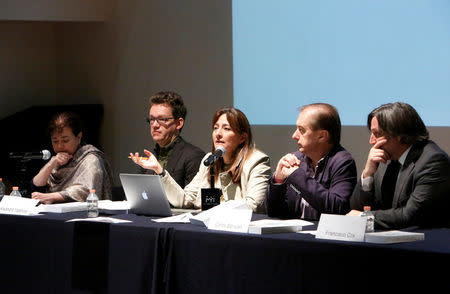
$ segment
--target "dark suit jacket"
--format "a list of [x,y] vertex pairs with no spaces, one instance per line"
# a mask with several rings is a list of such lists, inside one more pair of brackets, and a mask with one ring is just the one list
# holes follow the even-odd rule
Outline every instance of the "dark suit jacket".
[[318,220],[321,213],[344,214],[349,211],[349,200],[357,181],[357,177],[356,164],[350,153],[346,151],[340,144],[331,150],[318,167],[314,178],[309,177],[307,170],[306,157],[303,153],[298,151],[294,153],[301,161],[300,167],[287,178],[284,183],[280,184],[275,183],[272,178],[269,183],[268,192],[266,196],[266,209],[269,216],[285,218],[300,218],[302,213],[300,204],[302,197],[311,205],[305,209],[305,219]]
[[398,178],[392,203],[390,209],[381,210],[382,205],[381,184],[388,164],[380,164],[374,176],[374,183],[372,191],[362,191],[360,178],[351,199],[351,209],[362,210],[364,205],[371,205],[375,218],[375,225],[380,228],[391,229],[397,229],[412,226],[447,226],[449,223],[450,215],[449,211],[450,205],[450,163],[449,156],[432,141],[424,141],[416,144],[412,146],[400,171]]
[[[183,188],[191,181],[198,171],[202,159],[205,155],[205,152],[199,148],[187,142],[179,135],[175,140],[173,149],[168,160],[167,164],[165,168],[176,182]],[[158,158],[158,147],[156,147],[154,151],[157,158]],[[145,170],[145,173],[155,173],[151,170]]]

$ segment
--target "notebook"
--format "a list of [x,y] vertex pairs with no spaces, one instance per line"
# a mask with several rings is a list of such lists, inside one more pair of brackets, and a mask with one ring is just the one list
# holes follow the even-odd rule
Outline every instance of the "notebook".
[[130,209],[130,213],[151,216],[171,216],[172,214],[170,206],[160,179],[160,175],[136,174],[132,174],[120,173],[119,175],[125,194],[125,196],[129,204]]

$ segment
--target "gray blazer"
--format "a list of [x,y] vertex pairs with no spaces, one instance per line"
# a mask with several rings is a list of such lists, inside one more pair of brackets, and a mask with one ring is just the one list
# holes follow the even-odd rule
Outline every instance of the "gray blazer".
[[412,226],[435,227],[448,226],[450,222],[450,160],[448,154],[431,141],[424,141],[413,145],[399,173],[392,204],[390,209],[380,210],[383,205],[381,191],[381,183],[387,167],[387,164],[380,164],[378,169],[374,175],[373,190],[364,192],[361,187],[361,178],[358,183],[351,198],[350,203],[352,209],[362,210],[364,205],[370,205],[374,211],[375,224],[378,228],[391,229],[398,229]]

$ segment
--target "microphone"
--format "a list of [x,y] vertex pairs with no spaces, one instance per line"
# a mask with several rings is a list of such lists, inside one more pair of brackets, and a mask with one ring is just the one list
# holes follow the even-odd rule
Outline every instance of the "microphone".
[[208,158],[203,161],[205,162],[203,162],[205,166],[208,166],[215,162],[216,160],[224,155],[226,151],[224,147],[221,146],[217,148],[213,154],[209,155],[209,157]]
[[9,154],[9,158],[14,159],[19,159],[28,160],[35,159],[42,160],[46,160],[50,159],[51,155],[50,151],[48,150],[41,150],[43,151],[23,152],[10,152]]

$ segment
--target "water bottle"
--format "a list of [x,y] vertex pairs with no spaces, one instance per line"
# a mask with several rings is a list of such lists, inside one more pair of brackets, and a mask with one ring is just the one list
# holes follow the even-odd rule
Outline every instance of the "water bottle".
[[96,194],[94,189],[89,190],[89,194],[86,200],[87,204],[87,216],[91,218],[98,217],[99,212],[98,207],[98,197]]
[[366,232],[374,232],[374,216],[371,210],[371,207],[369,206],[364,206],[364,210],[361,216],[366,217],[367,217],[366,228]]
[[5,193],[5,184],[3,182],[2,178],[0,178],[0,201],[1,201]]
[[14,186],[9,196],[11,196],[22,197],[21,193],[19,191],[19,187],[15,186]]

